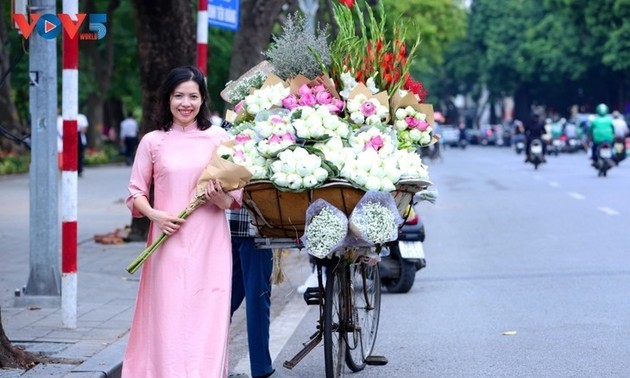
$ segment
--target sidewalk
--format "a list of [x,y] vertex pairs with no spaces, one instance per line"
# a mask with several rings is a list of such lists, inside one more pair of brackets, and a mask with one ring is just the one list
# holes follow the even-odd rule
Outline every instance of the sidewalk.
[[[94,235],[109,233],[130,223],[131,217],[125,203],[130,167],[119,166],[87,167],[79,181],[78,212],[78,302],[77,329],[63,328],[60,308],[15,307],[14,292],[26,285],[29,277],[29,175],[0,176],[0,283],[0,302],[2,321],[5,332],[14,345],[22,346],[30,352],[44,354],[55,362],[39,365],[28,371],[9,369],[0,370],[0,378],[116,378],[120,376],[120,369],[128,334],[140,274],[130,275],[124,269],[145,247],[144,242],[104,245],[93,242]],[[285,283],[273,286],[272,295],[272,319],[279,317],[287,304],[305,306],[300,295],[293,293],[309,274],[306,253],[289,253],[282,262],[288,277]],[[230,347],[231,367],[240,361],[239,367],[247,367],[247,352],[244,310],[242,305],[232,320]]]
[[35,353],[42,353],[53,359],[54,363],[41,364],[28,371],[16,370],[0,370],[0,377],[48,377],[95,378],[119,376],[120,365],[132,316],[139,275],[130,275],[123,269],[144,247],[144,243],[138,242],[113,245],[96,244],[92,239],[95,234],[109,233],[130,223],[131,218],[124,202],[130,169],[122,166],[105,166],[86,169],[83,178],[79,179],[78,214],[78,301],[77,327],[73,329],[63,328],[61,317],[61,308],[15,307],[14,292],[27,284],[29,273],[29,175],[0,177],[0,262],[0,303],[4,328],[10,340],[15,344]]

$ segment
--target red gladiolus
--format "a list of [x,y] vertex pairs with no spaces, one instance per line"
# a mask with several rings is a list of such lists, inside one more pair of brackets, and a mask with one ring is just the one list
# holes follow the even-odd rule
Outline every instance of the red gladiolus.
[[339,4],[340,3],[347,6],[351,9],[353,8],[354,4],[354,0],[339,0]]

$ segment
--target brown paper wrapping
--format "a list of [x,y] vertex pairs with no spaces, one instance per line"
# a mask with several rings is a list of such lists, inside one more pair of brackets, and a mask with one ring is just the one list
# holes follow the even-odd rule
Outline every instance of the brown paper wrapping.
[[[227,160],[220,157],[215,150],[215,152],[209,163],[202,172],[199,178],[196,189],[196,196],[204,196],[209,181],[215,179],[219,181],[224,191],[228,191],[242,188],[248,183],[252,176],[252,174],[246,167]],[[232,140],[222,144],[228,147],[232,147],[236,141]]]
[[[262,85],[260,89],[275,85],[275,84],[282,83],[285,88],[289,87],[289,84],[276,75],[272,73],[268,73],[267,77],[265,81]],[[248,115],[243,106],[236,114],[236,117],[234,117],[234,120],[241,120],[246,119]],[[254,88],[250,88],[250,95],[254,93],[258,89]]]
[[410,106],[417,111],[426,114],[428,122],[432,128],[435,128],[434,121],[434,115],[433,106],[430,104],[419,103],[417,99],[413,93],[409,92],[404,96],[400,96],[399,92],[397,90],[392,97],[390,103],[391,107],[390,108],[392,116],[395,114],[396,110],[400,108],[404,108]]
[[322,84],[326,89],[333,97],[337,99],[342,99],[338,93],[332,80],[326,75],[321,75],[312,80],[309,79],[303,75],[300,74],[295,77],[287,80],[290,86],[290,94],[298,94],[299,89],[304,83],[311,87]]
[[229,83],[226,87],[220,94],[223,100],[230,103],[230,101],[226,94],[231,91],[238,83],[250,77],[255,75],[257,72],[261,72],[265,74],[271,73],[274,69],[273,65],[269,62],[265,60],[253,67],[242,75],[237,79]]

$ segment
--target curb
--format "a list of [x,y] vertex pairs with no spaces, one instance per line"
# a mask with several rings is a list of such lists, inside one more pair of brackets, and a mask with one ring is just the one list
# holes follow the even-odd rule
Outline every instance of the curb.
[[125,337],[115,342],[80,365],[76,367],[68,374],[63,377],[65,378],[120,378],[122,370],[122,361],[127,343],[127,335]]

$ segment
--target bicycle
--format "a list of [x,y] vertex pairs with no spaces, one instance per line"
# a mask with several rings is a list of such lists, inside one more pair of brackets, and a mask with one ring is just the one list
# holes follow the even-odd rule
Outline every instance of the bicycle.
[[[327,378],[337,378],[343,375],[344,363],[353,372],[361,371],[368,365],[384,365],[388,360],[382,356],[372,356],[377,333],[380,314],[381,292],[381,284],[376,255],[371,248],[348,248],[341,254],[328,259],[316,259],[316,265],[319,285],[315,288],[309,288],[304,295],[307,304],[319,306],[320,313],[315,332],[301,350],[290,360],[284,362],[283,367],[291,369],[318,344],[323,340],[324,348],[325,374]],[[325,286],[323,281],[324,267],[326,276]]]

